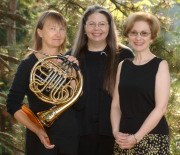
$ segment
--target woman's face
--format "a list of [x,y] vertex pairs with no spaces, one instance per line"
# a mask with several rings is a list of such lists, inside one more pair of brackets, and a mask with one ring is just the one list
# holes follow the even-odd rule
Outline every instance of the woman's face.
[[86,23],[85,27],[84,27],[86,35],[87,35],[88,39],[88,41],[94,42],[98,42],[100,43],[105,42],[106,44],[106,39],[109,32],[109,26],[106,16],[100,13],[94,13],[90,15],[87,20]]
[[141,52],[148,51],[149,49],[149,47],[152,42],[151,35],[151,31],[148,23],[144,21],[136,21],[134,24],[134,25],[128,34],[128,40],[132,48],[137,52]]
[[45,22],[42,31],[41,29],[37,29],[37,31],[39,35],[42,39],[42,48],[59,48],[65,40],[66,36],[66,28],[56,21],[50,18],[47,18]]

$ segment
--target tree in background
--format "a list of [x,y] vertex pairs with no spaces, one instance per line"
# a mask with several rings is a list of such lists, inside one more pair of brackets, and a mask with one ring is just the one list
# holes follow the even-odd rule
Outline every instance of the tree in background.
[[[26,53],[26,48],[31,45],[31,38],[37,18],[40,12],[50,9],[56,10],[62,13],[66,19],[68,24],[67,33],[67,50],[71,48],[76,34],[80,18],[89,5],[97,4],[102,5],[108,9],[113,14],[119,34],[119,41],[127,45],[127,42],[122,35],[122,25],[127,16],[131,13],[137,11],[149,11],[156,15],[160,20],[162,24],[162,28],[161,35],[154,42],[151,47],[155,54],[160,57],[166,59],[169,63],[172,81],[171,90],[171,97],[169,103],[168,110],[166,114],[170,128],[171,150],[171,155],[179,154],[180,150],[180,128],[179,130],[180,122],[180,72],[179,74],[180,66],[180,21],[180,4],[179,0],[150,0],[152,1],[144,0],[128,0],[124,1],[114,0],[53,0],[49,1],[47,0],[2,0],[0,7],[0,122],[1,126],[0,133],[0,154],[6,155],[13,154],[23,154],[24,149],[24,134],[25,128],[21,125],[15,122],[15,121],[12,117],[8,115],[5,109],[5,99],[12,79],[8,77],[12,77],[16,70],[17,65]],[[10,2],[14,3],[13,7],[13,11],[7,6]],[[11,135],[16,134],[16,137]],[[26,102],[25,98],[24,102]]]

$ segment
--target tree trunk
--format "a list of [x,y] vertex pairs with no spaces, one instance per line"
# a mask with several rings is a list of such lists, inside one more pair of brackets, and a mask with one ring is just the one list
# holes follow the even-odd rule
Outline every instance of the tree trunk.
[[[14,57],[16,57],[16,47],[15,49],[16,43],[16,31],[15,26],[16,28],[16,22],[13,20],[9,18],[8,19],[8,24],[10,25],[7,29],[7,38],[8,48],[9,46],[8,51],[8,55]],[[17,2],[19,0],[9,0],[8,5],[9,11],[11,14],[15,14],[16,10]],[[12,81],[13,75],[12,77],[10,73],[9,76],[9,85],[10,87]],[[12,68],[13,69],[14,64],[10,62],[9,64],[11,69]]]
[[[16,44],[16,28],[15,30],[16,23],[15,21],[9,18],[8,19],[9,26],[10,25],[13,27],[8,27],[7,32],[7,41],[9,46],[15,46]],[[17,0],[9,0],[8,6],[9,10],[10,13],[15,14],[16,10],[16,8]],[[15,56],[15,53],[11,52],[7,53],[11,56]]]
[[[15,26],[16,28],[16,22],[13,20],[9,18],[8,17],[8,22],[10,26],[7,29],[7,38],[8,48],[9,46],[8,51],[8,55],[14,57],[16,57],[16,31]],[[17,2],[19,0],[9,0],[8,5],[9,11],[11,14],[15,14],[16,10]],[[12,134],[15,138],[16,136],[16,131],[14,127],[14,125],[12,125]],[[9,87],[11,84],[13,76],[12,76],[10,72],[9,77]],[[19,153],[18,151],[14,149],[13,154],[16,155],[20,155],[20,151]],[[9,67],[13,69],[14,63],[9,62]]]
[[5,124],[6,118],[3,113],[4,113],[4,109],[2,110],[0,110],[1,118],[0,116],[1,121],[0,122],[1,122],[0,127],[1,125],[1,130],[0,128],[1,132],[5,132]]

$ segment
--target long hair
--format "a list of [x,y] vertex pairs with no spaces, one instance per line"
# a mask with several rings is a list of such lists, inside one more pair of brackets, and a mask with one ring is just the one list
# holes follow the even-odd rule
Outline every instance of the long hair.
[[118,63],[116,59],[116,52],[118,48],[117,39],[117,32],[116,27],[114,23],[113,18],[109,11],[103,7],[98,5],[94,5],[89,7],[88,7],[83,16],[80,22],[79,28],[78,31],[72,50],[72,55],[76,57],[79,60],[80,66],[88,49],[87,45],[88,39],[86,33],[85,35],[85,30],[84,28],[89,16],[95,13],[100,13],[104,15],[107,19],[109,26],[109,31],[108,35],[106,39],[107,45],[106,49],[107,54],[105,66],[105,76],[103,86],[104,90],[106,90],[111,96],[114,90],[115,82],[117,67]]
[[[54,10],[49,10],[44,12],[40,15],[40,16],[37,22],[34,32],[32,40],[33,40],[33,46],[32,46],[35,50],[39,50],[42,49],[42,38],[38,35],[37,30],[37,29],[41,29],[42,30],[45,23],[46,19],[51,19],[60,24],[66,28],[66,22],[62,15],[58,12]],[[59,52],[63,52],[64,53],[66,45],[66,37],[64,41],[62,44],[59,48]]]

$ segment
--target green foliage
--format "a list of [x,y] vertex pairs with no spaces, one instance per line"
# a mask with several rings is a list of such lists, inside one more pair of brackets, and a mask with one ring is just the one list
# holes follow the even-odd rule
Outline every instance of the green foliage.
[[170,133],[170,148],[171,154],[175,155],[179,153],[180,153],[180,127],[179,129],[180,123],[180,78],[172,77],[171,82],[171,95],[168,106],[166,116],[169,125]]
[[[17,9],[16,13],[21,16],[27,21],[25,25],[19,24],[21,23],[16,23],[16,47],[8,47],[13,48],[15,52],[17,52],[16,56],[20,61],[26,53],[26,49],[31,43],[31,39],[37,19],[40,13],[44,11],[49,9],[53,9],[61,12],[67,21],[67,50],[71,48],[76,35],[80,19],[87,7],[94,4],[98,4],[102,5],[108,9],[112,14],[114,18],[117,28],[119,35],[119,41],[127,45],[127,41],[122,35],[122,25],[129,14],[136,11],[146,11],[151,12],[157,16],[161,22],[162,28],[160,36],[155,40],[151,46],[151,51],[158,56],[168,61],[169,66],[172,79],[171,90],[171,95],[166,115],[169,124],[170,130],[170,134],[171,154],[174,155],[179,154],[180,138],[180,128],[179,130],[180,122],[180,71],[180,26],[180,5],[180,0],[171,0],[167,1],[163,0],[141,0],[122,0],[120,1],[114,0],[54,0],[19,0],[17,4]],[[21,149],[24,149],[24,135],[25,128],[19,124],[13,125],[11,117],[6,117],[6,129],[5,134],[0,134],[0,139],[2,138],[11,144],[17,146],[23,146]],[[9,88],[8,85],[9,78],[8,74],[14,75],[17,66],[9,73],[8,69],[0,63],[0,92],[7,94]],[[7,17],[0,16],[0,50],[2,54],[7,54],[7,38],[6,34],[7,26]],[[3,150],[3,154],[11,154],[13,148],[8,145],[0,142],[0,155]],[[8,6],[7,8],[8,0],[2,0],[0,7],[0,11],[8,11]],[[0,98],[0,102],[5,104],[5,99]],[[17,134],[12,138],[13,132]],[[2,110],[0,110],[0,118],[2,113]],[[172,10],[176,10],[173,13]],[[26,98],[24,102],[27,102]]]
[[13,149],[15,149],[19,151],[24,153],[25,145],[25,138],[24,134],[25,128],[20,124],[14,124],[13,127],[12,127],[14,131],[16,136],[12,136],[12,134],[7,132],[0,132],[0,142],[1,140],[0,147],[1,145],[0,150],[0,154],[4,154],[7,153],[7,155],[13,155],[14,153],[13,154]]
[[37,10],[33,10],[38,6],[35,5],[33,0],[29,0],[25,1],[18,1],[17,10],[18,10],[17,13],[21,14],[21,16],[27,20],[27,21],[26,25],[24,25],[17,23],[17,26],[18,28],[16,32],[16,36],[17,44],[21,46],[21,47],[25,46],[26,47],[31,43],[29,43],[31,39],[35,25],[37,18],[38,14]]

